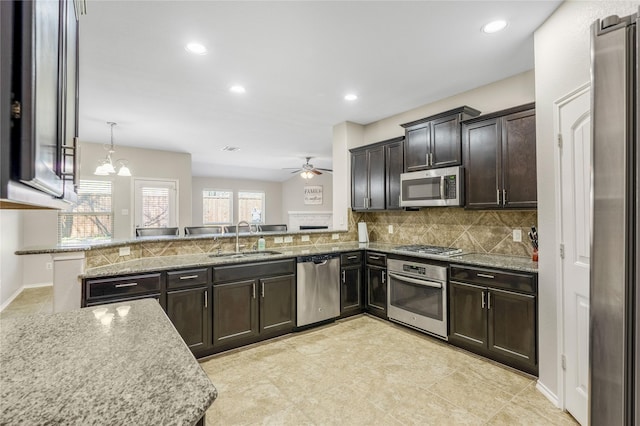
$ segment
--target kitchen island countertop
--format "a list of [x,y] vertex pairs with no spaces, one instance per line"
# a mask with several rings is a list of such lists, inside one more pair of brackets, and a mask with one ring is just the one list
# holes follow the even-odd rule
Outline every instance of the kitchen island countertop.
[[[0,424],[82,424],[193,425],[200,419],[217,396],[216,390],[155,300],[147,299],[103,306],[114,316],[110,323],[104,324],[94,314],[95,307],[48,315],[33,315],[0,321]],[[128,313],[121,316],[115,309],[127,305],[131,307]]]

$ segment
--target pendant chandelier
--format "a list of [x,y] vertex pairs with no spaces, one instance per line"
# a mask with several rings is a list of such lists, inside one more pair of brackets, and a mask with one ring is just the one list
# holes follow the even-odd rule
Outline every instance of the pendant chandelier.
[[119,176],[131,176],[130,170],[127,166],[127,161],[123,159],[116,160],[115,167],[111,156],[115,153],[113,131],[117,123],[113,122],[106,122],[110,127],[110,133],[111,137],[110,141],[110,145],[105,145],[105,149],[109,152],[108,153],[105,159],[100,161],[99,165],[95,169],[94,175],[105,176],[116,174],[116,167],[118,167],[117,174]]

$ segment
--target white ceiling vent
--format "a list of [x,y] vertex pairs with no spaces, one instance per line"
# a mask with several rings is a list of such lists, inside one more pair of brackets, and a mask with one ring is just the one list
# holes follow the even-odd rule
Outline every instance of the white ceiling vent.
[[222,148],[222,151],[226,151],[231,152],[239,151],[240,149],[239,147],[227,146],[226,146]]

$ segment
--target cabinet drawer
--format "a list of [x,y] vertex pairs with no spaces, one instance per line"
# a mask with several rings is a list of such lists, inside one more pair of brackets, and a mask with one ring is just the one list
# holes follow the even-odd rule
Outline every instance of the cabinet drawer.
[[384,254],[373,252],[367,252],[366,255],[366,263],[369,265],[374,265],[379,266],[386,267],[386,255]]
[[345,253],[341,254],[340,259],[341,265],[343,266],[360,264],[362,260],[362,252],[358,251],[359,252],[353,252]]
[[202,268],[200,269],[193,269],[167,272],[167,288],[171,289],[189,287],[197,285],[206,285],[208,282],[208,268]]
[[491,269],[475,268],[470,268],[452,265],[450,269],[450,274],[451,280],[457,280],[484,286],[500,288],[508,290],[513,290],[531,293],[536,293],[537,289],[536,280],[534,275],[525,273],[515,273]]
[[161,273],[152,273],[154,274],[135,275],[101,279],[90,279],[86,281],[86,295],[88,300],[99,298],[114,297],[147,293],[160,292],[161,288]]

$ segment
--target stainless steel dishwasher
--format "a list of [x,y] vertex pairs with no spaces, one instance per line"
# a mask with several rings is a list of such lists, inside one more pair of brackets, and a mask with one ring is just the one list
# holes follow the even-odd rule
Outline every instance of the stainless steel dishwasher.
[[334,254],[313,255],[297,257],[297,326],[299,327],[338,317],[340,313],[340,263],[339,254]]

